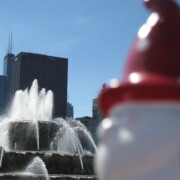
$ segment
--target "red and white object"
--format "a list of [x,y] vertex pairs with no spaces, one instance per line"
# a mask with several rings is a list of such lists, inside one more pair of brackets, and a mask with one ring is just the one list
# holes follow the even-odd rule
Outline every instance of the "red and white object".
[[99,105],[102,112],[106,117],[99,128],[99,140],[100,138],[99,153],[96,162],[97,171],[101,180],[171,180],[180,180],[180,10],[178,5],[172,0],[144,0],[146,7],[152,11],[152,13],[145,24],[141,27],[134,42],[127,58],[124,75],[122,81],[112,80],[108,86],[102,90],[99,96]]

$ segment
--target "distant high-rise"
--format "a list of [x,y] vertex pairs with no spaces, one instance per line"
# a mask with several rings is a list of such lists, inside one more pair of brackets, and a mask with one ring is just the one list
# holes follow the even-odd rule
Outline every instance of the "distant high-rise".
[[66,117],[67,101],[67,96],[68,64],[68,59],[64,58],[50,56],[31,53],[20,52],[18,55],[13,58],[12,65],[11,88],[11,98],[13,98],[16,91],[20,89],[30,88],[31,85],[34,79],[38,79],[39,86],[40,88],[44,88],[47,90],[52,90],[54,94],[54,111],[53,116],[56,117]]
[[10,100],[10,91],[11,87],[10,89],[11,81],[12,77],[11,79],[12,71],[12,63],[13,59],[15,56],[15,55],[9,52],[8,52],[4,58],[3,74],[3,75],[8,77],[4,78],[7,80],[6,89],[6,94],[7,98],[6,100],[8,104]]
[[69,118],[73,118],[74,114],[73,105],[71,103],[67,102],[67,117]]
[[7,47],[7,52],[4,58],[3,73],[4,76],[7,76],[5,77],[1,77],[1,81],[3,78],[3,81],[7,81],[5,88],[6,94],[5,104],[7,104],[7,106],[10,102],[10,91],[11,87],[10,89],[11,83],[12,68],[12,64],[13,58],[16,56],[12,53],[13,47],[12,32],[9,37],[8,48]]
[[7,104],[7,76],[4,76],[0,75],[0,114],[3,114],[5,112]]
[[98,120],[102,120],[103,118],[101,113],[99,109],[98,102],[98,98],[94,98],[96,99],[93,99],[93,106],[92,110],[93,114],[93,118],[97,119]]

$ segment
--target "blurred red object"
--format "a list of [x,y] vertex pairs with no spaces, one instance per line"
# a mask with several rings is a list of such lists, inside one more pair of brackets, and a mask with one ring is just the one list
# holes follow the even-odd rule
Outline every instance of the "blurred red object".
[[126,62],[124,74],[122,81],[115,84],[110,82],[109,86],[104,87],[99,96],[99,105],[102,112],[106,117],[111,109],[116,105],[120,103],[144,101],[175,101],[180,101],[180,10],[177,4],[172,0],[144,0],[145,6],[153,12],[145,24],[141,27],[129,53]]

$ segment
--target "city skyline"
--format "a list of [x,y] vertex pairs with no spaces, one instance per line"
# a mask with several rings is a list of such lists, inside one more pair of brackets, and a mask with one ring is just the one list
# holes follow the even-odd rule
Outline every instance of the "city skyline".
[[[22,0],[2,0],[0,4],[0,55],[1,59],[0,64],[0,73],[3,74],[3,61],[8,45],[9,36],[12,31],[14,46],[13,53],[17,54],[21,52],[29,52],[67,58],[69,59],[68,86],[69,102],[73,104],[74,108],[74,117],[87,116],[92,116],[92,101],[98,94],[103,83],[107,83],[111,78],[122,78],[124,64],[127,54],[134,38],[140,27],[146,20],[149,14],[143,5],[141,0],[130,1],[126,0],[121,1],[117,0],[110,1],[106,0],[91,0],[87,1],[81,0],[71,1],[73,0],[63,1],[55,0],[52,2],[40,0],[38,2],[34,0],[26,2]],[[180,0],[176,1],[180,4]]]

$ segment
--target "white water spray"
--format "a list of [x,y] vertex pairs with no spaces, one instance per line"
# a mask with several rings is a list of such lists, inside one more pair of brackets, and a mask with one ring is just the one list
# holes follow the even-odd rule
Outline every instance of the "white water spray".
[[0,124],[0,146],[7,149],[8,151],[9,147],[9,139],[8,135],[9,123],[7,118],[3,118],[1,119],[2,121]]
[[0,157],[0,169],[2,165],[2,162],[4,154],[4,149],[2,147]]
[[59,124],[62,125],[58,132],[57,133],[53,141],[52,142],[52,146],[57,146],[57,151],[61,153],[67,153],[78,154],[79,156],[80,161],[82,170],[84,169],[83,164],[82,158],[82,154],[85,154],[90,151],[92,152],[93,151],[92,149],[88,149],[82,141],[85,139],[85,141],[88,145],[92,145],[92,146],[97,154],[98,152],[98,151],[93,139],[92,138],[90,134],[84,125],[78,121],[71,119],[67,119],[65,120],[61,118],[58,118],[53,121],[55,121]]
[[43,163],[42,159],[37,156],[38,157],[33,158],[33,159],[30,164],[26,167],[25,171],[26,173],[35,174],[43,174],[45,176],[46,180],[49,180],[48,172],[44,162]]
[[45,121],[52,120],[53,102],[53,95],[52,91],[49,90],[47,93],[45,89],[42,89],[39,93],[38,90],[38,84],[37,80],[34,80],[31,87],[29,91],[27,89],[23,91],[22,90],[18,90],[15,95],[10,112],[9,116],[11,121],[18,120],[20,121],[25,120],[33,120],[31,121],[43,120]]

